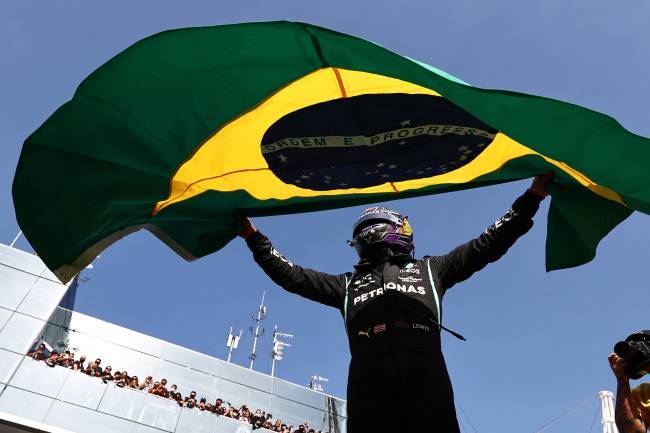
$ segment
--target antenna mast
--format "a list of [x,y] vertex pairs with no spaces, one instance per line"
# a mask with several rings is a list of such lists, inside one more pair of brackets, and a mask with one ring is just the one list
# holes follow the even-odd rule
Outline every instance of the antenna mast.
[[619,433],[616,426],[614,414],[613,395],[612,391],[601,391],[597,394],[601,400],[601,408],[602,416],[601,421],[603,428],[603,433]]
[[257,339],[264,334],[264,329],[263,327],[260,333],[260,322],[265,319],[266,311],[266,307],[264,304],[265,294],[264,290],[262,297],[262,301],[258,309],[257,316],[258,317],[252,316],[251,319],[256,322],[256,326],[254,332],[252,327],[248,328],[254,338],[252,352],[249,358],[251,360],[249,368],[251,371],[253,368],[253,363],[257,357],[256,353],[256,349]]
[[283,348],[292,346],[290,344],[280,340],[280,337],[289,338],[289,339],[293,338],[293,334],[280,333],[277,329],[277,325],[275,325],[273,336],[273,350],[271,354],[272,358],[272,362],[271,377],[274,377],[274,370],[276,361],[282,360],[283,356]]
[[238,344],[242,334],[242,330],[240,329],[239,337],[232,334],[232,325],[230,328],[229,335],[227,341],[227,347],[229,347],[227,362],[230,363],[231,359],[232,351],[237,349],[238,348]]

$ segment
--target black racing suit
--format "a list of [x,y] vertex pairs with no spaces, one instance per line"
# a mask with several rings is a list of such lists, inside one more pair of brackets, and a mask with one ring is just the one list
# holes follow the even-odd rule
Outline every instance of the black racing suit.
[[246,241],[256,261],[275,283],[289,291],[340,310],[344,317],[352,357],[349,370],[347,397],[347,433],[418,432],[454,433],[459,432],[453,399],[453,392],[441,349],[440,337],[441,301],[445,291],[502,256],[515,241],[533,226],[532,218],[538,209],[541,198],[527,191],[515,201],[511,209],[477,238],[459,246],[446,255],[414,259],[408,256],[391,254],[388,249],[382,257],[371,262],[362,260],[355,268],[354,272],[332,275],[300,267],[281,255],[264,235],[258,232],[250,236]]

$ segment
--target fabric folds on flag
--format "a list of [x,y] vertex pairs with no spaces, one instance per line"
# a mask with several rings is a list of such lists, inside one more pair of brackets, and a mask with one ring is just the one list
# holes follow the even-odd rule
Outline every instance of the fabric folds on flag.
[[82,82],[71,100],[59,108],[24,144],[14,181],[13,194],[18,223],[37,253],[62,281],[68,281],[114,241],[138,229],[147,228],[187,260],[215,252],[236,236],[235,208],[251,216],[313,211],[446,192],[517,180],[552,171],[556,174],[548,220],[547,270],[581,265],[594,257],[598,242],[634,210],[650,214],[650,140],[625,131],[614,119],[582,107],[537,96],[472,87],[451,76],[362,39],[303,23],[269,22],[172,30],[141,40],[106,63]]

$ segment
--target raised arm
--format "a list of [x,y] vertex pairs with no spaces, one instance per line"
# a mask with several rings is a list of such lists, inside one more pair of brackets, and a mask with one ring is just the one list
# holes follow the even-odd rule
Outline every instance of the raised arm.
[[637,403],[630,388],[629,379],[625,373],[626,361],[613,353],[609,355],[610,366],[617,380],[617,386],[615,410],[615,422],[620,433],[646,433],[646,426],[642,417],[640,416]]
[[468,278],[474,273],[482,269],[488,264],[497,260],[504,255],[517,239],[529,231],[533,224],[532,219],[539,207],[540,202],[548,195],[547,186],[552,177],[551,173],[535,178],[530,188],[514,202],[511,209],[502,217],[484,231],[479,237],[457,247],[446,255],[430,258],[431,262],[438,269],[442,284],[445,290]]
[[288,291],[326,305],[341,309],[345,295],[346,279],[350,277],[345,275],[332,275],[301,267],[293,263],[278,252],[267,238],[257,230],[247,217],[237,216],[242,229],[240,236],[246,240],[247,245],[252,252],[255,261],[274,282]]

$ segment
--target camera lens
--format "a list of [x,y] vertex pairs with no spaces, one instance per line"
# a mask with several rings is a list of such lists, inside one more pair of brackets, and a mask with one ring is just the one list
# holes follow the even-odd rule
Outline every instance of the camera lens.
[[628,342],[622,341],[620,341],[615,344],[614,348],[614,352],[620,357],[625,358],[629,358],[632,353],[632,350]]

